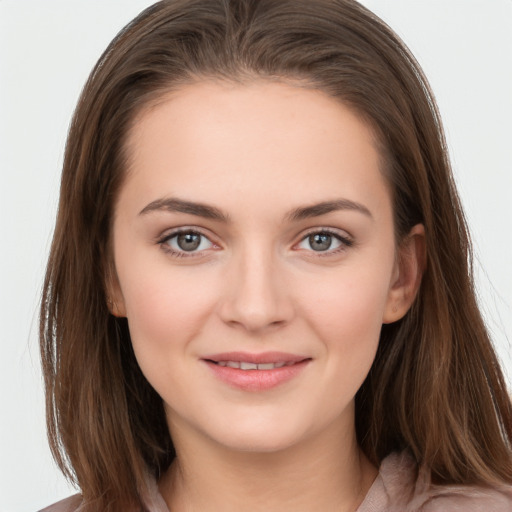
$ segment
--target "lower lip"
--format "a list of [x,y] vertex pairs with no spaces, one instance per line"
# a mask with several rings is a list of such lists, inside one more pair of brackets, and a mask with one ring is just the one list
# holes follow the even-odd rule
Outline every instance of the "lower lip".
[[291,380],[299,375],[305,368],[311,360],[308,359],[289,366],[285,366],[268,370],[243,370],[229,367],[221,366],[210,361],[204,361],[219,379],[232,386],[245,391],[264,391],[274,388]]

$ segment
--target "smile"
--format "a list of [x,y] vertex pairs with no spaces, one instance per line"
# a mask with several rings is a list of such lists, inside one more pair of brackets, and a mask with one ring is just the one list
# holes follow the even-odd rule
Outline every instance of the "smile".
[[279,352],[269,352],[257,354],[244,352],[233,352],[213,355],[203,358],[204,362],[216,378],[225,384],[243,391],[258,392],[268,391],[300,376],[312,360],[313,358]]
[[220,366],[234,368],[244,370],[272,370],[278,368],[295,364],[294,362],[260,363],[256,363],[241,361],[211,361]]

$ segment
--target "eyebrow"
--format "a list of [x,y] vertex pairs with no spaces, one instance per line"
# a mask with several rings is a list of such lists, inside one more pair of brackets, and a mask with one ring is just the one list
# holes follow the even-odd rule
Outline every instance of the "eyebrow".
[[[176,198],[162,198],[151,202],[140,211],[139,215],[144,215],[152,212],[159,211],[175,212],[193,215],[226,223],[230,221],[229,216],[217,208],[206,204],[189,201]],[[338,199],[323,202],[308,206],[295,208],[284,216],[286,220],[293,222],[324,215],[335,211],[346,210],[357,211],[373,219],[372,215],[368,208],[361,204],[347,199]]]
[[326,201],[309,206],[296,208],[285,217],[291,221],[298,221],[323,215],[336,211],[343,210],[350,210],[359,212],[372,219],[374,219],[369,209],[365,206],[357,202],[346,199],[338,199],[336,200]]
[[229,222],[229,217],[217,208],[205,204],[174,198],[163,198],[153,201],[143,208],[139,214],[142,215],[156,211],[164,211],[181,213],[193,215],[209,219],[225,222]]

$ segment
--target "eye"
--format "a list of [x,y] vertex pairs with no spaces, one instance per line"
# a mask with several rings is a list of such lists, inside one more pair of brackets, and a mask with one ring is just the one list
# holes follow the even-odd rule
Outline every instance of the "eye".
[[297,246],[300,249],[317,252],[327,252],[332,253],[350,246],[353,245],[353,241],[344,236],[330,232],[330,231],[323,230],[308,234],[307,236],[303,238]]
[[214,244],[204,235],[198,232],[191,230],[186,231],[182,231],[168,235],[159,242],[165,250],[177,255],[188,255],[185,253],[197,253],[212,248]]

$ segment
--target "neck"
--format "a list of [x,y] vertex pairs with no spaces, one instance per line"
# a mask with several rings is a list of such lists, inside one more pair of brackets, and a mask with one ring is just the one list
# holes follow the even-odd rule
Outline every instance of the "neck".
[[160,491],[172,512],[206,512],[222,510],[226,512],[239,511],[256,512],[272,510],[283,512],[304,512],[314,510],[334,510],[338,512],[354,512],[362,501],[378,472],[362,454],[355,439],[355,431],[341,436],[338,428],[304,441],[300,445],[269,453],[242,452],[230,450],[204,439],[185,439],[173,432],[177,454],[177,458],[159,483]]

